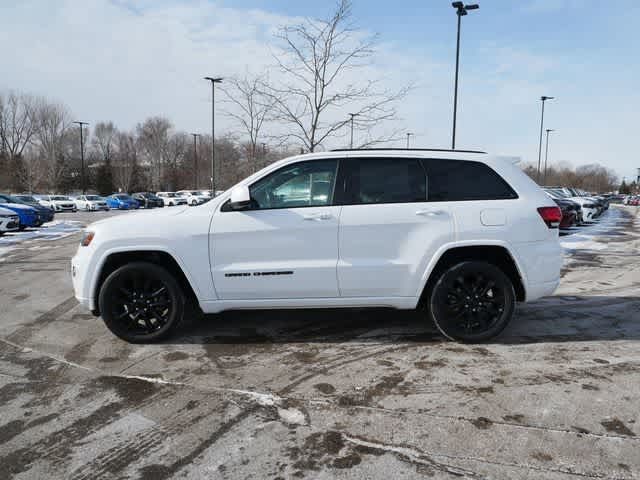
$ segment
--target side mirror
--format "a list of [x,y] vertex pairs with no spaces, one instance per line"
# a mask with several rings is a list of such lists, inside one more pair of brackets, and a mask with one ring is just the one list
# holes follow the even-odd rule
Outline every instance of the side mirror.
[[247,186],[239,186],[232,189],[231,196],[229,206],[232,210],[241,210],[247,208],[250,204],[251,201],[249,189]]

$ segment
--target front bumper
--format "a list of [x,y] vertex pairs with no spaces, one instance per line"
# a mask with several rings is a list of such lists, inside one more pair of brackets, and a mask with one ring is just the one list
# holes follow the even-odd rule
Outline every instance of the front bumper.
[[10,217],[8,218],[4,217],[0,219],[0,232],[9,232],[13,231],[18,230],[20,224],[18,217]]

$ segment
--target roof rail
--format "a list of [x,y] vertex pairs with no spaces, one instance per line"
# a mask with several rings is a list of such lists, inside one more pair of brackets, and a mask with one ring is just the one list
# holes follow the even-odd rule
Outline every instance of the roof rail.
[[458,150],[446,149],[424,148],[394,148],[376,147],[371,148],[357,148],[349,149],[351,148],[333,149],[329,151],[334,152],[361,151],[374,151],[378,150],[397,151],[425,151],[442,152],[465,153],[470,153],[485,154],[488,152],[473,150]]

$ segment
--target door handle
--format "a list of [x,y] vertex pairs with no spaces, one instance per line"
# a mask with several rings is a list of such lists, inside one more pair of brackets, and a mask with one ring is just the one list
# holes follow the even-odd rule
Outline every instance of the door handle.
[[427,209],[429,210],[418,210],[415,215],[421,216],[434,217],[446,215],[447,212],[443,210],[433,210]]
[[316,213],[317,214],[313,214],[303,215],[303,219],[307,221],[316,221],[329,220],[333,218],[334,217],[330,214],[326,213],[322,214]]

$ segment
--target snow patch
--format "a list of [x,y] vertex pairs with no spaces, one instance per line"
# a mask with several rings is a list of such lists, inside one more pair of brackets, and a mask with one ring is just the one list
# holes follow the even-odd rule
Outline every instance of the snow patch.
[[301,411],[295,408],[283,409],[285,408],[278,408],[278,415],[285,423],[299,425],[306,425],[307,421],[305,414]]

